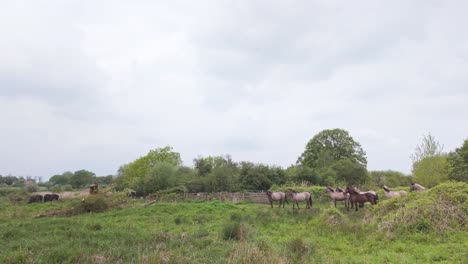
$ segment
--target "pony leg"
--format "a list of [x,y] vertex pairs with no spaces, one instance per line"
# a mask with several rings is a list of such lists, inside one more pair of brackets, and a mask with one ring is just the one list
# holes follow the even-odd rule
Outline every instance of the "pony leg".
[[355,211],[358,211],[358,205],[356,201],[354,205],[355,207]]

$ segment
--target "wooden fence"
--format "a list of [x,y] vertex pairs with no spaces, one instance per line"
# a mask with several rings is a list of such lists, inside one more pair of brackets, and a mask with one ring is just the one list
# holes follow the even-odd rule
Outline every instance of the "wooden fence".
[[163,201],[183,201],[194,200],[207,201],[214,200],[225,201],[229,201],[235,203],[239,203],[245,201],[249,201],[254,203],[263,204],[269,204],[268,198],[265,192],[218,192],[214,193],[182,193],[160,194],[154,194],[148,198],[152,200]]

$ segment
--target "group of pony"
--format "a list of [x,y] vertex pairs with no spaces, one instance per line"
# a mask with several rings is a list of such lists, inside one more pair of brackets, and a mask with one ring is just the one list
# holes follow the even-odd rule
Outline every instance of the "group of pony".
[[[366,201],[374,205],[378,202],[379,198],[375,191],[371,191],[361,192],[357,187],[348,186],[344,191],[340,188],[336,188],[334,191],[332,187],[328,186],[327,185],[326,192],[330,194],[335,206],[337,201],[343,201],[347,210],[355,208],[355,211],[358,211],[357,203],[361,209]],[[405,190],[393,191],[385,185],[381,188],[383,188],[385,197],[390,198],[402,196],[407,194]],[[421,191],[426,190],[426,188],[416,183],[411,183],[410,187],[410,191]]]
[[275,201],[279,201],[279,207],[283,207],[284,208],[285,203],[288,203],[288,198],[289,196],[293,203],[293,208],[294,210],[295,206],[295,204],[299,210],[299,202],[306,202],[306,209],[308,209],[312,208],[312,197],[310,193],[308,192],[297,192],[291,189],[290,189],[285,192],[275,192],[267,191],[266,193],[271,206],[273,209],[273,202]]
[[59,195],[57,194],[45,194],[44,196],[37,194],[38,195],[33,195],[29,198],[28,203],[42,202],[42,201],[46,202],[50,201],[59,200]]
[[[362,192],[357,187],[349,186],[344,190],[340,188],[333,189],[333,188],[327,185],[325,192],[328,192],[333,201],[335,208],[337,201],[343,201],[347,210],[355,208],[355,211],[358,211],[358,204],[362,208],[367,201],[373,205],[377,204],[379,197],[375,191],[370,191]],[[293,202],[293,208],[294,210],[296,205],[299,210],[299,202],[306,202],[306,207],[307,209],[312,207],[312,198],[310,192],[297,192],[291,189],[290,189],[285,192],[278,192],[266,191],[271,208],[273,208],[273,201],[279,201],[279,207],[284,207],[286,202],[288,204],[288,196]],[[393,191],[385,185],[382,187],[386,198],[398,197],[403,195],[407,195],[407,192],[403,190]],[[426,190],[426,188],[416,183],[411,183],[410,187],[410,191],[421,191]]]

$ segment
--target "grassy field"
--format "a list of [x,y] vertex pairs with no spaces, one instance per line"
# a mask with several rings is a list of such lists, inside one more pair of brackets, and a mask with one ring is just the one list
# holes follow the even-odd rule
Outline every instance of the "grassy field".
[[[367,204],[363,210],[347,212],[341,203],[336,210],[325,196],[316,197],[313,209],[293,210],[290,203],[285,209],[249,203],[235,204],[215,201],[205,202],[157,203],[144,207],[145,202],[140,200],[128,200],[121,195],[99,196],[87,200],[73,199],[50,203],[34,204],[14,203],[9,200],[7,195],[0,197],[0,263],[434,263],[467,263],[468,233],[465,226],[467,206],[462,192],[459,196],[444,198],[446,202],[456,199],[454,215],[461,213],[448,222],[447,226],[438,225],[442,220],[429,221],[427,215],[420,219],[410,219],[411,214],[403,210],[414,205],[408,200],[386,200],[373,208]],[[405,199],[417,200],[422,207],[431,196],[440,199],[444,194],[412,194]],[[88,211],[105,211],[100,213],[85,213]],[[413,212],[424,215],[425,210]],[[439,209],[426,210],[428,214]]]

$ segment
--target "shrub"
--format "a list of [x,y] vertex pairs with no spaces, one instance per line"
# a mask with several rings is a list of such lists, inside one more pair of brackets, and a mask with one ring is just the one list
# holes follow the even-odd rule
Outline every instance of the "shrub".
[[298,238],[291,240],[288,245],[289,250],[294,253],[297,254],[304,254],[308,252],[309,251],[309,247],[306,244],[302,238]]
[[245,226],[244,225],[237,222],[232,222],[225,224],[225,225],[223,229],[223,239],[226,240],[237,240],[241,241],[246,239],[247,235],[247,230]]
[[66,191],[73,191],[72,185],[68,184],[67,184],[63,186],[63,190]]
[[374,219],[378,224],[378,228],[388,234],[395,232],[424,232],[454,230],[467,230],[467,225],[466,221],[468,212],[468,205],[466,202],[468,199],[468,184],[461,182],[446,182],[426,191],[413,193],[405,197],[401,197],[394,199],[386,199],[374,208]]
[[30,184],[26,186],[25,185],[25,190],[30,193],[37,192],[38,190],[38,186],[35,184]]
[[80,202],[80,206],[78,207],[81,212],[95,212],[93,213],[103,212],[107,210],[110,206],[106,200],[105,197],[101,196],[90,196],[86,198],[85,198]]
[[325,223],[330,226],[342,225],[346,223],[348,219],[347,215],[343,214],[340,210],[334,207],[329,207],[324,210],[323,211],[320,215],[321,222]]

